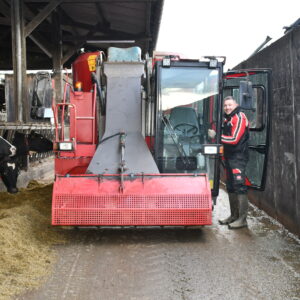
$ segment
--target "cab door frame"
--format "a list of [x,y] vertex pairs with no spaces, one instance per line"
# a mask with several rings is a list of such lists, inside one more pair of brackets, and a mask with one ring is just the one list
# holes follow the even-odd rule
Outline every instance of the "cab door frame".
[[[260,128],[250,128],[250,135],[256,132],[261,132],[266,130],[265,139],[265,143],[261,143],[256,145],[253,144],[249,145],[249,152],[254,151],[263,155],[264,155],[264,160],[262,168],[261,179],[259,185],[255,184],[251,184],[250,180],[245,180],[248,188],[256,190],[263,191],[265,188],[267,173],[267,169],[269,149],[270,144],[271,128],[271,115],[272,93],[272,89],[271,78],[272,74],[271,69],[245,69],[228,71],[224,75],[223,95],[226,90],[230,89],[232,94],[233,89],[239,89],[239,86],[237,84],[231,85],[226,82],[230,79],[238,79],[245,80],[245,78],[251,81],[251,75],[253,78],[253,75],[266,74],[266,85],[257,83],[253,84],[253,88],[261,88],[263,91],[263,96],[261,100],[265,102],[262,103],[263,110],[262,125]],[[248,163],[248,165],[251,164],[251,158]]]

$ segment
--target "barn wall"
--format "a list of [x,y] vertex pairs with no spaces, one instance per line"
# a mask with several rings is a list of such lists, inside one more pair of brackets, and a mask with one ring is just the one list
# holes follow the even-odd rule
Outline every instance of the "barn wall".
[[240,64],[236,69],[247,68],[272,68],[272,87],[273,95],[272,104],[271,139],[266,188],[264,192],[257,192],[251,191],[249,194],[251,201],[280,222],[290,230],[300,236],[300,197],[299,193],[300,181],[299,175],[300,157],[300,28],[297,28],[280,39],[254,56]]

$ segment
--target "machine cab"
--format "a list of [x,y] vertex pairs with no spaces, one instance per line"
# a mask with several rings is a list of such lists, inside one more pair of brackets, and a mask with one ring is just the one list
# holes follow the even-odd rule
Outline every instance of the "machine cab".
[[[210,59],[202,61],[196,60],[176,60],[163,61],[156,62],[155,73],[153,79],[156,82],[151,86],[155,86],[155,141],[154,154],[155,160],[161,173],[204,173],[208,174],[213,197],[218,194],[219,184],[219,161],[221,118],[222,101],[220,92],[222,80],[223,63],[215,60],[213,65]],[[209,128],[212,128],[218,133],[214,139],[210,139],[207,134]]]
[[[243,109],[250,123],[250,160],[248,164],[246,173],[247,177],[246,184],[251,188],[261,190],[265,188],[270,125],[270,101],[271,97],[270,80],[271,70],[252,70],[230,71],[223,76],[223,62],[217,62],[213,68],[210,60],[206,61],[181,60],[177,59],[166,63],[163,60],[156,62],[154,77],[155,83],[151,85],[155,88],[154,94],[155,102],[155,130],[154,157],[161,173],[208,173],[213,198],[218,195],[220,172],[221,141],[223,105],[222,101],[224,97],[232,95]],[[208,136],[208,129],[215,129],[216,137],[212,139]]]

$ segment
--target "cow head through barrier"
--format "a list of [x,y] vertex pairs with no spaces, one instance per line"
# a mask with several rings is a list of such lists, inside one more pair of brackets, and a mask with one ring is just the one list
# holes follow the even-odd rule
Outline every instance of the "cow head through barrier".
[[13,156],[16,155],[16,147],[8,142],[7,140],[0,136],[0,161],[4,161],[2,160]]
[[21,133],[19,132],[15,132],[13,142],[17,149],[17,156],[25,155],[29,155],[29,151],[40,153],[51,151],[53,150],[53,142],[42,135],[31,130],[30,134]]
[[53,142],[42,135],[33,131],[31,131],[27,138],[28,140],[28,146],[30,151],[38,152],[39,153],[51,151],[53,150]]
[[18,190],[16,186],[18,174],[18,171],[16,163],[15,164],[16,147],[11,144],[5,139],[1,137],[0,138],[0,174],[5,185],[9,193],[16,193]]
[[2,180],[7,189],[7,192],[12,193],[16,193],[18,192],[17,183],[17,179],[19,174],[19,170],[18,166],[17,159],[16,157],[12,157],[7,161],[2,162],[0,165],[0,172]]
[[0,136],[0,173],[3,182],[7,189],[8,193],[14,193],[18,192],[17,183],[17,179],[21,168],[23,167],[24,161],[27,163],[27,156],[30,150],[31,151],[39,153],[51,151],[53,148],[53,143],[42,135],[32,131],[29,135],[19,132],[15,132],[13,140],[11,145],[7,140]]

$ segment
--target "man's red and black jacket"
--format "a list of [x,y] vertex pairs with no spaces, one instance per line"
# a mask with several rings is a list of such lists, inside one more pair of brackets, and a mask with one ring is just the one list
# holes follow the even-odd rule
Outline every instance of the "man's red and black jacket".
[[224,157],[234,159],[243,159],[248,160],[249,156],[248,146],[249,134],[249,123],[246,115],[242,112],[240,107],[238,107],[228,115],[224,114],[225,118],[223,124],[223,133],[221,137],[221,141],[224,146]]

